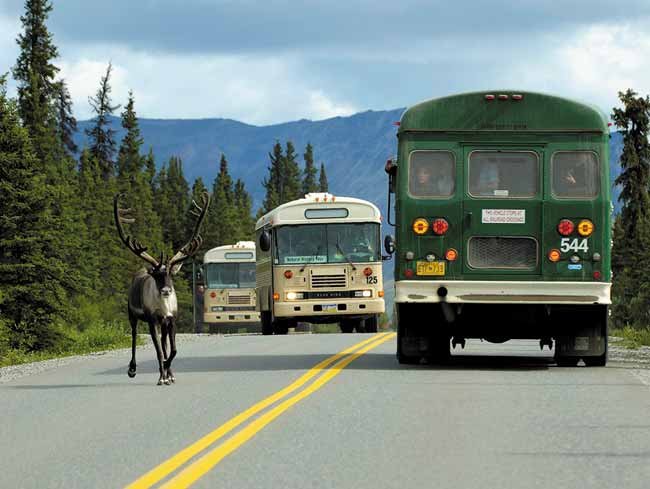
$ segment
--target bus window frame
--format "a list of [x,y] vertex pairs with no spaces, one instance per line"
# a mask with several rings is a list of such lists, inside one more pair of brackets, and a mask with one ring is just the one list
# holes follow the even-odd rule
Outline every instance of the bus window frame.
[[[552,153],[550,157],[549,179],[550,195],[554,200],[565,201],[575,200],[588,201],[592,201],[597,199],[601,196],[602,186],[601,182],[602,174],[601,170],[602,168],[600,157],[598,152],[593,150],[585,150],[577,149],[571,150],[564,149],[560,150],[557,150]],[[598,185],[597,191],[594,196],[574,196],[562,197],[555,194],[554,181],[554,159],[557,153],[577,153],[579,152],[595,154],[597,174],[596,181]]]
[[[541,155],[537,151],[530,149],[522,150],[472,149],[467,156],[467,185],[466,187],[467,195],[473,199],[478,200],[490,199],[491,200],[524,200],[528,201],[542,198],[543,192],[543,182],[540,181],[543,177],[543,173],[540,162],[542,161]],[[470,163],[472,154],[476,152],[491,153],[527,153],[532,154],[536,157],[537,175],[537,179],[536,192],[530,196],[519,196],[515,197],[511,196],[495,195],[476,195],[472,194],[470,189],[471,175],[471,167]]]
[[[418,149],[410,151],[408,154],[407,175],[407,194],[410,198],[420,200],[450,200],[456,197],[458,187],[457,177],[458,177],[456,153],[454,151],[447,149]],[[454,188],[452,193],[447,196],[422,196],[411,194],[411,158],[414,153],[420,153],[418,152],[437,153],[449,153],[452,157],[452,161]]]

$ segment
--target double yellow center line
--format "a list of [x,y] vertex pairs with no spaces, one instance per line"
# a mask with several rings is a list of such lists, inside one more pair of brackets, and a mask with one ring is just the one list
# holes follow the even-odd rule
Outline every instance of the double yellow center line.
[[383,343],[394,337],[395,333],[382,333],[371,337],[352,346],[320,362],[288,386],[257,403],[234,417],[213,431],[162,463],[126,487],[126,489],[148,489],[170,475],[200,453],[211,447],[214,443],[263,410],[297,390],[325,370],[315,381],[305,388],[289,397],[251,422],[234,435],[216,446],[188,465],[160,487],[166,489],[187,488],[210,470],[228,455],[254,436],[267,425],[295,404],[318,390],[337,375],[354,360]]

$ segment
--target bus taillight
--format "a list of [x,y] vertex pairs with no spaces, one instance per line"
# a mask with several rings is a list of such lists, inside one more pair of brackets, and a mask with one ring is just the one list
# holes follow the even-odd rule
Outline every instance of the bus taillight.
[[567,219],[562,219],[559,223],[557,227],[559,233],[563,236],[568,236],[572,234],[575,228],[574,224],[571,220]]
[[290,270],[286,270],[284,273],[284,277],[287,279],[291,279],[293,276],[293,272]]
[[593,223],[589,220],[588,219],[584,219],[579,222],[578,227],[578,232],[581,236],[586,237],[590,236],[593,232],[594,231],[594,227]]
[[446,260],[450,261],[454,261],[456,260],[458,256],[458,252],[455,249],[451,248],[446,251],[445,256]]
[[422,235],[426,233],[429,227],[427,220],[423,218],[417,218],[413,223],[412,228],[415,234]]
[[557,249],[553,249],[549,251],[548,256],[549,261],[553,262],[557,262],[560,260],[561,256],[560,251]]
[[371,276],[373,272],[372,269],[373,268],[367,267],[363,270],[364,277],[365,275],[366,277]]
[[594,280],[601,280],[602,276],[601,272],[597,270],[593,272],[593,276]]
[[438,218],[433,221],[432,226],[433,232],[437,235],[444,235],[447,231],[449,227],[449,226],[448,222],[444,219],[442,218]]

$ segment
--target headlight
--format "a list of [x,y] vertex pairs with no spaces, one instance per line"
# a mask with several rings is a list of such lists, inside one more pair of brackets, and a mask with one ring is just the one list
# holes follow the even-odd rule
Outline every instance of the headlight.
[[372,291],[370,290],[358,290],[354,292],[354,296],[357,297],[362,297],[367,298],[372,296]]
[[287,292],[286,295],[287,300],[296,300],[303,299],[304,297],[304,293],[300,292]]

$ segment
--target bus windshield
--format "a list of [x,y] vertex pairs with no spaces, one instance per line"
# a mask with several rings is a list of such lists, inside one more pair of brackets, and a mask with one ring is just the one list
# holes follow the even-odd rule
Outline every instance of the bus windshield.
[[251,262],[243,262],[239,263],[209,263],[205,265],[206,272],[207,288],[213,289],[232,288],[253,288],[256,286],[255,269],[255,263]]
[[276,227],[276,264],[288,265],[292,264],[321,263],[374,262],[381,260],[379,242],[379,223],[342,223],[340,224],[309,224]]

